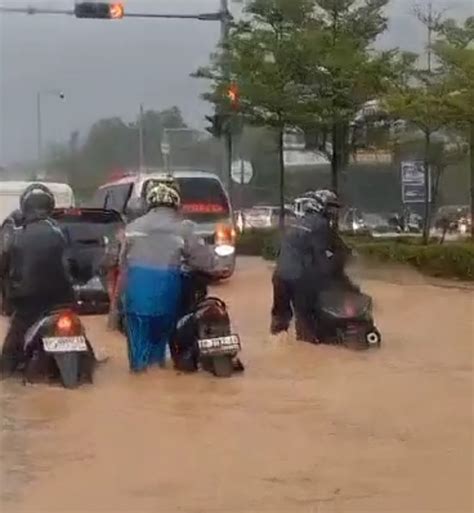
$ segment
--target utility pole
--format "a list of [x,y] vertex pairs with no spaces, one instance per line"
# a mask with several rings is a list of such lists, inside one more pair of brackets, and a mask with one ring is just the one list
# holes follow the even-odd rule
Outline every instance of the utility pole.
[[471,218],[471,237],[474,242],[474,121],[471,121],[469,126],[470,136],[470,144],[469,142],[470,150],[470,196]]
[[[42,118],[42,110],[41,101],[43,95],[51,95],[58,96],[61,100],[65,100],[65,96],[63,92],[59,90],[38,90],[36,97],[36,107],[37,129],[37,152],[38,166],[43,166],[43,141]],[[38,173],[36,171],[36,179]]]
[[138,125],[139,131],[139,174],[141,175],[144,171],[144,164],[145,166],[144,157],[144,126],[143,128],[144,111],[143,104],[140,104],[139,115]]
[[38,90],[36,100],[37,106],[36,104],[37,110],[37,153],[38,165],[41,166],[42,164],[42,123],[41,100],[41,92]]

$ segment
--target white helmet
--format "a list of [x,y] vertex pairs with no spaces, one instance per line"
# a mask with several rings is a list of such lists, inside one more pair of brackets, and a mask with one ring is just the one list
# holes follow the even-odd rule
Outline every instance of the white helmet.
[[181,204],[181,200],[178,187],[175,181],[171,178],[162,180],[152,180],[146,190],[146,195],[145,197],[147,205],[149,209],[164,206],[178,210]]

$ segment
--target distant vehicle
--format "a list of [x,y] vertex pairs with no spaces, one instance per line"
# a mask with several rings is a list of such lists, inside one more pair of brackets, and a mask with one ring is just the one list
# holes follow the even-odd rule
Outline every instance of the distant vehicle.
[[363,213],[364,226],[369,233],[376,234],[383,234],[392,232],[397,231],[397,227],[390,223],[390,218],[389,214],[377,213]]
[[76,295],[76,306],[81,313],[106,313],[110,305],[110,299],[108,294],[106,281],[103,275],[102,270],[107,244],[111,243],[125,224],[121,215],[117,212],[112,210],[85,208],[75,208],[73,209],[56,209],[53,216],[67,239]]
[[[236,237],[235,225],[230,201],[221,182],[217,176],[211,173],[195,170],[176,170],[171,173],[179,185],[182,203],[181,211],[185,219],[193,221],[196,225],[198,235],[202,236],[206,243],[215,249],[224,245],[230,248],[226,255],[220,255],[216,253],[216,265],[212,275],[217,279],[227,279],[234,273],[236,261],[235,247]],[[146,174],[127,176],[101,186],[96,193],[92,204],[99,208],[112,209],[126,216],[133,216],[134,209],[143,202],[145,189],[150,182],[167,176],[164,172],[154,172]]]
[[356,208],[349,208],[343,212],[340,218],[340,228],[342,232],[355,235],[356,234],[368,233],[369,231],[364,214],[360,210]]
[[[19,201],[22,194],[29,185],[38,182],[20,181],[0,181],[0,223],[3,223],[12,212],[20,207]],[[74,207],[75,202],[74,194],[70,186],[64,183],[48,182],[40,182],[47,186],[54,195],[56,203],[56,207],[61,208],[69,208]]]
[[440,207],[435,217],[435,229],[446,231],[452,233],[457,232],[464,234],[469,231],[471,222],[470,210],[470,206],[452,205]]
[[[245,210],[243,215],[244,221],[244,229],[248,230],[269,229],[277,227],[279,225],[280,213],[280,207],[274,206],[256,206],[252,208]],[[288,220],[295,216],[294,210],[287,206],[285,208],[285,219]]]

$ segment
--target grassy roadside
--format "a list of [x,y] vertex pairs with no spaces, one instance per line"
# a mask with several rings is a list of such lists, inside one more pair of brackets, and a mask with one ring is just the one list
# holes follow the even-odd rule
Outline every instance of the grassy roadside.
[[[418,238],[400,238],[396,239],[384,238],[373,238],[369,236],[358,237],[350,236],[344,238],[348,244],[356,253],[381,262],[391,262],[409,265],[429,276],[470,281],[474,281],[474,244],[470,242],[448,242],[441,244],[434,242],[427,246],[421,244]],[[269,231],[250,231],[241,235],[238,242],[238,253],[242,255],[260,256],[268,260],[275,259],[278,249],[278,231],[271,230]]]

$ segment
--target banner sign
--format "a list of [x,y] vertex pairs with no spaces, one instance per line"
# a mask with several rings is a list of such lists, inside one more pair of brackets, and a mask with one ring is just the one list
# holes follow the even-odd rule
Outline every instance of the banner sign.
[[[403,203],[424,203],[426,198],[425,195],[425,165],[423,161],[403,161],[401,164],[401,183],[402,199]],[[429,192],[429,200],[431,203],[431,169],[428,170]]]

